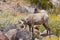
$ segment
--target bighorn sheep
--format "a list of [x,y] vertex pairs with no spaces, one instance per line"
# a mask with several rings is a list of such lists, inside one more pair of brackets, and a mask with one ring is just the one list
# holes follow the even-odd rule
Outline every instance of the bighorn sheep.
[[50,30],[48,23],[48,17],[49,19],[47,12],[48,14],[48,12],[44,10],[40,10],[40,13],[32,14],[27,15],[27,17],[25,17],[21,20],[23,21],[25,25],[29,25],[29,29],[31,29],[31,25],[39,25],[43,24],[44,28],[45,27],[49,32]]
[[31,32],[31,28],[33,33],[33,26],[35,25],[39,25],[43,24],[43,25],[47,30],[47,34],[49,34],[50,30],[48,23],[48,17],[49,19],[47,12],[48,14],[48,12],[44,10],[40,10],[39,13],[34,14],[30,14],[25,17],[22,19],[21,19],[24,23],[25,25],[29,25],[29,29]]

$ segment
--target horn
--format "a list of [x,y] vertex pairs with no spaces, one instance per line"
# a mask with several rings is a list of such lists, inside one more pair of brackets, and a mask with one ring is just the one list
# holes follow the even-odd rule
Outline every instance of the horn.
[[24,23],[25,24],[29,23],[28,22],[28,20],[22,19],[21,19]]

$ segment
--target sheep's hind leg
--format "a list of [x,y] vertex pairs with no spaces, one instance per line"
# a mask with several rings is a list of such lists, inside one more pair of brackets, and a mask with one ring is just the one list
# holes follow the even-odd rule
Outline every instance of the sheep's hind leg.
[[50,35],[50,31],[51,31],[47,22],[46,22],[42,24],[44,25],[44,26],[47,30],[47,35]]

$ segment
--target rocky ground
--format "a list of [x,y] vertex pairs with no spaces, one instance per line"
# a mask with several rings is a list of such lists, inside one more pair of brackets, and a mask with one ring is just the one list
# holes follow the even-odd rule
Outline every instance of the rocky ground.
[[6,11],[10,11],[9,12],[14,14],[15,13],[16,15],[17,12],[28,13],[33,13],[34,12],[34,8],[32,8],[30,4],[27,2],[25,1],[27,0],[7,0],[4,2],[5,1],[0,1],[0,10],[2,13]]

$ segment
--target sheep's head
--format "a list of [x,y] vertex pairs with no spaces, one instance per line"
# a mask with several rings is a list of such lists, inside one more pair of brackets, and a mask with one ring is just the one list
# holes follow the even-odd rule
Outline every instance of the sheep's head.
[[24,18],[26,19],[21,19],[24,25],[25,23],[25,26],[28,22],[28,18]]
[[24,28],[24,22],[20,20],[19,22],[18,20],[17,26],[21,28]]

